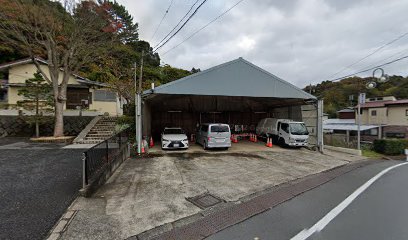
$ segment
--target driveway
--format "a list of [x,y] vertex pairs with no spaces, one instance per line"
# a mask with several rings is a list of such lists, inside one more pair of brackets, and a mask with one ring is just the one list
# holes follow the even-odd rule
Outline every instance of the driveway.
[[0,239],[44,239],[48,233],[77,195],[77,193],[81,186],[81,171],[82,167],[80,157],[83,150],[79,149],[62,149],[63,144],[36,143],[30,143],[26,138],[2,138],[0,141],[0,207]]
[[282,183],[324,171],[350,162],[343,158],[325,155],[307,150],[276,149],[276,151],[212,152],[208,154],[197,152],[189,152],[164,154],[149,158],[127,160],[98,192],[91,198],[86,199],[81,197],[76,201],[70,209],[77,212],[73,220],[62,235],[62,239],[124,239],[155,227],[181,219],[205,211],[185,199],[206,193],[210,193],[224,201],[221,205],[236,203],[256,193]]

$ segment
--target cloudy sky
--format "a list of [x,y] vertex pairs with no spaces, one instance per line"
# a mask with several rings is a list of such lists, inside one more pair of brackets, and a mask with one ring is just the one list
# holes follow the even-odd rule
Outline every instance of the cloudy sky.
[[[408,0],[253,0],[245,0],[226,15],[177,48],[163,55],[167,51],[237,2],[239,0],[208,0],[194,17],[179,34],[159,50],[163,63],[186,69],[197,68],[206,69],[212,66],[241,57],[300,87],[327,79],[332,79],[356,72],[403,56],[408,55],[408,34],[369,57],[349,68],[345,68],[389,42],[408,32]],[[152,36],[171,0],[116,0],[125,5],[139,25],[140,38],[148,41],[155,45],[175,26],[196,0],[174,0],[173,4],[154,38]],[[408,75],[408,59],[383,67],[388,74]],[[359,76],[370,75],[370,72]]]

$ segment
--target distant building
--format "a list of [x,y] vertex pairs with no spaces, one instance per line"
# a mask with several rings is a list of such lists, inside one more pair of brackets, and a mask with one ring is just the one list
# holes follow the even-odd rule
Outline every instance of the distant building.
[[408,99],[404,99],[398,100],[394,96],[382,97],[370,98],[366,99],[366,103],[361,106],[361,124],[375,125],[382,126],[382,133],[383,137],[388,138],[408,138]]
[[355,119],[355,112],[354,108],[347,108],[337,111],[339,119]]
[[[107,84],[89,80],[78,75],[72,74],[68,81],[67,94],[67,99],[65,109],[76,109],[81,108],[87,110],[95,111],[101,114],[108,113],[113,116],[122,115],[122,102],[117,93],[111,90]],[[18,95],[18,90],[22,88],[25,84],[25,80],[32,78],[37,69],[31,59],[29,58],[7,63],[0,64],[0,72],[2,73],[0,76],[0,103],[6,104],[9,109],[16,109],[18,102],[24,100],[23,96]],[[47,62],[41,59],[37,59],[46,74],[48,74]],[[60,79],[62,79],[62,71],[60,74]]]

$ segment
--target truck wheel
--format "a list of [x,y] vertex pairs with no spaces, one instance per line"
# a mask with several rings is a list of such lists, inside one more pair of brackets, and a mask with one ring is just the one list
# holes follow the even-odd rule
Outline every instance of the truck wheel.
[[284,139],[282,138],[280,138],[278,142],[281,147],[286,147],[286,144]]

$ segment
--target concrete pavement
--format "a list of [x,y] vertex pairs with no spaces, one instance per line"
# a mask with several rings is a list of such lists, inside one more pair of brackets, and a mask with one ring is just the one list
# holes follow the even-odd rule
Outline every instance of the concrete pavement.
[[213,152],[206,154],[194,152],[190,153],[186,152],[161,155],[145,159],[132,159],[125,162],[102,188],[91,199],[79,198],[70,209],[78,211],[75,217],[66,230],[62,235],[62,239],[124,239],[161,225],[164,226],[168,223],[202,212],[200,208],[187,201],[186,198],[195,196],[208,192],[223,199],[226,203],[238,201],[244,197],[285,182],[300,178],[346,164],[348,161],[306,150],[288,149],[279,149],[279,151]]

